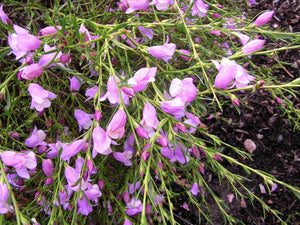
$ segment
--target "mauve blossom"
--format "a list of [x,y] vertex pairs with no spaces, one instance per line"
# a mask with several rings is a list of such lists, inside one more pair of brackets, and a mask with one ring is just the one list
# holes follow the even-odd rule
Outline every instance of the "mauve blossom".
[[124,151],[130,151],[134,154],[135,153],[134,146],[135,142],[135,138],[133,133],[131,133],[127,135],[127,139],[125,140],[124,147]]
[[263,46],[265,42],[265,40],[258,39],[254,39],[256,40],[253,40],[249,42],[242,47],[242,50],[243,54],[248,54],[258,50],[263,47]]
[[240,41],[243,46],[247,44],[250,39],[250,36],[240,33],[235,33],[237,37],[238,36],[240,40]]
[[47,149],[47,153],[46,157],[49,158],[53,158],[57,156],[60,149],[64,147],[66,144],[67,146],[67,143],[63,143],[60,141],[55,142],[57,143],[49,143],[48,146],[49,148]]
[[169,142],[167,137],[166,136],[162,136],[160,137],[159,138],[159,144],[164,147],[166,147],[167,146]]
[[[63,64],[59,63],[54,63],[48,64],[53,61],[59,60],[62,55],[62,53],[60,50],[57,54],[57,51],[52,52],[54,51],[52,50],[56,50],[56,46],[50,47],[49,45],[45,44],[44,46],[44,50],[45,54],[43,54],[39,60],[38,64],[39,64],[44,67],[47,66],[47,68],[49,68],[53,66],[59,66],[57,65],[64,67]],[[52,53],[47,53],[47,52],[51,52]]]
[[[5,214],[10,211],[14,211],[13,210],[12,206],[8,205],[8,204],[9,190],[6,184],[1,181],[0,182],[0,214]],[[1,179],[1,175],[0,177]]]
[[255,25],[259,27],[260,26],[262,26],[269,22],[272,18],[275,11],[269,11],[265,12],[258,17],[257,18],[254,22]]
[[36,36],[29,34],[29,31],[17,25],[13,25],[13,27],[16,33],[13,33],[9,35],[8,40],[9,45],[12,49],[12,50],[9,54],[13,53],[16,57],[16,61],[22,57],[28,53],[30,51],[35,50],[40,47],[41,42]]
[[78,154],[79,151],[81,151],[85,144],[85,140],[84,139],[80,139],[64,146],[62,151],[61,158],[65,161],[69,161],[71,157],[72,157]]
[[47,108],[49,108],[51,105],[51,101],[50,103],[49,99],[53,99],[57,97],[57,95],[49,91],[43,89],[40,85],[33,83],[31,83],[28,88],[28,90],[32,98],[30,109],[36,108],[35,109],[40,112],[44,109]]
[[236,86],[236,88],[241,88],[246,86],[252,81],[256,78],[255,77],[248,74],[244,68],[236,63],[235,61],[227,59],[228,58],[223,58],[220,65],[217,61],[213,61],[213,62],[219,71],[215,79],[215,86],[218,88],[225,88],[231,83],[234,78],[236,80],[230,88]]
[[134,76],[135,77],[130,78],[127,83],[131,85],[135,93],[136,92],[143,91],[146,87],[149,82],[154,82],[155,80],[155,76],[157,71],[157,67],[153,67],[149,68],[142,68],[137,71]]
[[[191,55],[191,54],[188,50],[182,49],[178,50],[182,53],[184,53],[182,54],[178,54],[180,55],[179,56],[186,61],[189,61],[191,58],[192,57],[186,56],[187,55]],[[187,54],[185,55],[182,55],[185,54]]]
[[36,168],[37,164],[37,162],[35,154],[31,151],[29,151],[25,153],[19,153],[12,151],[5,151],[1,153],[1,159],[3,163],[7,166],[12,166],[16,169],[16,173],[21,177],[26,179],[30,179],[30,177],[29,173],[27,169],[31,169],[29,170]]
[[170,88],[170,93],[172,97],[177,97],[181,98],[182,101],[186,103],[187,102],[191,102],[196,98],[197,94],[197,89],[193,83],[193,79],[191,78],[184,78],[183,80],[177,79],[179,78],[174,78],[171,83]]
[[[143,116],[141,122],[140,122],[144,129],[148,131],[149,134],[153,133],[153,128],[156,129],[159,123],[158,119],[157,118],[156,110],[155,109],[151,104],[147,102],[144,107],[143,112]],[[151,134],[150,136],[152,136]]]
[[173,98],[175,99],[161,102],[161,109],[165,112],[169,114],[172,114],[176,119],[180,119],[181,118],[185,115],[185,102],[183,102],[181,98]]
[[79,133],[82,129],[88,130],[91,126],[93,121],[91,120],[95,117],[93,116],[95,115],[86,113],[82,110],[78,109],[76,109],[74,113],[74,115],[78,123],[79,127]]
[[190,191],[195,197],[199,192],[199,188],[198,183],[195,182],[195,184],[194,182]]
[[27,147],[34,148],[40,145],[47,145],[47,143],[43,141],[46,137],[46,135],[44,131],[42,130],[38,130],[36,126],[35,126],[33,131],[32,132],[31,136],[29,137],[25,140],[25,144]]
[[125,225],[131,225],[133,224],[129,221],[131,220],[125,219],[124,223],[122,224]]
[[72,78],[69,78],[70,84],[70,90],[73,91],[78,91],[82,82],[82,78],[80,77],[73,76]]
[[[115,80],[114,76],[110,76],[107,82],[107,93],[98,100],[103,101],[107,98],[111,104],[116,105],[117,105],[120,103],[120,99],[119,92],[120,91],[122,99],[126,107],[127,106],[130,104],[129,100],[129,96],[122,91],[121,89],[119,90],[118,86]],[[117,82],[120,83],[120,81],[118,77],[116,77]]]
[[44,161],[43,159],[42,168],[42,169],[44,173],[46,176],[50,176],[52,175],[54,171],[54,167],[53,163],[51,159],[45,159]]
[[178,161],[179,162],[182,164],[184,164],[188,163],[190,159],[189,158],[187,155],[188,153],[188,149],[187,149],[180,143],[178,143],[175,147],[175,151],[174,148],[169,145],[168,147],[164,147],[161,149],[161,153],[164,157],[169,158],[171,163]]
[[[201,17],[205,17],[205,16],[207,12],[207,8],[208,10],[209,5],[204,3],[202,0],[199,0],[195,1],[191,10],[192,10],[192,16],[193,16],[197,15]],[[190,4],[191,3],[195,0],[190,0]]]
[[143,138],[144,139],[149,139],[149,136],[147,132],[143,127],[139,126],[135,129],[139,137]]
[[150,28],[146,28],[142,26],[138,26],[138,27],[142,34],[149,38],[151,41],[153,38],[154,31]]
[[[66,210],[69,205],[69,201],[73,193],[73,190],[67,185],[65,185],[64,188],[62,188],[59,192],[58,190],[59,200],[59,204],[63,206],[64,210]],[[56,202],[56,206],[58,206],[58,199]]]
[[136,215],[137,213],[142,212],[143,208],[143,203],[138,199],[135,198],[137,197],[132,197],[130,201],[128,202],[126,208],[128,209],[124,211],[126,212],[125,213],[130,216]]
[[149,4],[152,5],[156,5],[157,10],[163,11],[168,9],[169,8],[170,0],[154,0]]
[[114,115],[112,119],[108,125],[106,129],[106,132],[109,137],[113,139],[121,139],[123,136],[125,132],[125,127],[127,118],[126,114],[123,109],[119,109]]
[[102,114],[100,110],[96,110],[94,114],[94,118],[98,123],[102,117]]
[[57,31],[62,29],[62,27],[58,25],[56,27],[54,26],[48,26],[44,28],[41,29],[38,33],[39,36],[43,36],[50,35],[54,33],[59,32]]
[[60,58],[59,57],[61,63],[70,63],[71,61],[71,55],[69,53],[65,53],[61,55]]
[[31,80],[35,78],[40,76],[43,72],[43,68],[40,64],[36,63],[25,66],[26,67],[21,68],[19,72],[20,72],[19,76],[24,79],[27,80]]
[[128,184],[129,194],[131,194],[132,195],[135,191],[139,189],[141,185],[141,183],[139,180],[138,182],[130,184]]
[[123,152],[115,152],[113,153],[113,157],[118,161],[122,162],[125,166],[131,166],[132,164],[133,163],[129,160],[132,158],[133,154],[133,152],[131,151],[125,151]]
[[172,58],[175,52],[176,47],[177,46],[173,43],[168,44],[169,39],[167,36],[167,40],[165,44],[160,46],[156,46],[148,47],[148,52],[154,57],[158,59],[163,59],[167,64],[168,62],[168,60]]
[[127,0],[127,2],[129,6],[129,7],[126,11],[125,13],[131,13],[138,10],[146,10],[148,8],[149,4],[149,0],[137,0],[139,1],[133,0]]
[[85,190],[84,193],[86,195],[82,195],[82,199],[80,198],[78,198],[77,202],[78,208],[77,213],[84,215],[88,216],[87,215],[92,212],[92,205],[88,202],[88,198],[90,200],[95,200],[93,201],[97,202],[97,199],[102,195],[97,184],[91,185],[89,183],[89,187],[88,190]]
[[94,129],[92,135],[93,143],[94,145],[92,153],[92,157],[95,158],[98,152],[100,154],[106,155],[110,154],[112,151],[110,146],[111,144],[111,140],[106,133],[101,127],[97,125]]
[[196,116],[195,116],[191,113],[186,113],[186,117],[187,119],[183,122],[192,126],[194,126],[192,127],[190,127],[188,131],[190,133],[192,133],[196,131],[196,129],[194,127],[197,127],[198,127],[200,123],[200,119]]
[[99,88],[98,86],[94,86],[94,87],[86,89],[85,96],[89,97],[84,101],[89,101],[87,100],[94,98],[99,89]]
[[0,5],[0,17],[3,23],[5,24],[9,24],[11,22],[7,15],[4,11],[3,9],[3,5],[4,4]]

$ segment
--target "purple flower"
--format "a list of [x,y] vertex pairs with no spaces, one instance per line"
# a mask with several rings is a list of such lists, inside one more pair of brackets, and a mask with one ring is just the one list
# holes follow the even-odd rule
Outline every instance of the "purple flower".
[[[93,40],[94,38],[94,37],[90,35],[90,33],[87,28],[82,25],[84,24],[81,24],[81,27],[79,29],[79,33],[83,35],[85,35],[85,40],[84,38],[83,42],[87,42]],[[94,46],[94,43],[92,43],[91,48],[95,47]],[[83,45],[82,47],[84,47]]]
[[149,0],[138,0],[140,1],[132,0],[127,0],[128,4],[129,4],[129,8],[127,9],[125,13],[131,13],[138,10],[146,10],[148,8],[149,4]]
[[100,110],[96,110],[94,114],[94,118],[98,123],[102,117],[102,114]]
[[191,127],[190,126],[189,133],[192,133],[196,131],[196,130],[197,129],[193,128],[199,126],[200,122],[199,118],[196,116],[195,116],[191,113],[187,113],[186,115],[187,119],[183,122],[192,126],[194,127]]
[[243,46],[247,44],[246,43],[250,40],[250,36],[240,33],[235,33],[239,38],[241,43]]
[[84,101],[89,101],[87,100],[94,98],[99,89],[99,88],[98,86],[94,86],[94,87],[87,89],[86,88],[85,96],[89,97]]
[[[114,105],[118,105],[120,101],[119,90],[119,88],[115,80],[114,76],[110,76],[107,82],[107,93],[98,100],[103,101],[107,98],[108,98],[109,102]],[[121,96],[123,101],[126,107],[127,106],[129,105],[129,96],[126,94],[121,90],[120,89]],[[116,78],[116,79],[118,83],[120,82],[119,78]]]
[[110,154],[112,152],[111,149],[110,144],[111,146],[111,140],[106,133],[101,127],[97,125],[94,129],[92,135],[94,145],[92,153],[92,158],[96,157],[97,153],[101,154],[106,155]]
[[35,126],[33,131],[30,137],[29,137],[25,140],[25,144],[27,147],[34,148],[40,145],[47,145],[46,142],[42,141],[45,139],[46,135],[44,131],[42,130],[38,130],[36,126]]
[[16,61],[22,57],[28,53],[30,51],[35,50],[39,47],[41,43],[39,39],[36,36],[29,34],[29,31],[17,25],[13,25],[14,29],[16,33],[13,33],[9,35],[8,40],[9,45],[12,49],[12,50],[9,54],[13,53],[16,57]]
[[269,22],[272,18],[275,11],[269,11],[265,12],[258,17],[257,18],[254,23],[255,25],[259,27],[260,26],[262,26]]
[[10,24],[11,21],[10,20],[7,15],[4,11],[3,9],[3,5],[4,4],[0,5],[0,17],[3,23],[6,24]]
[[258,39],[254,39],[256,40],[253,40],[249,42],[242,47],[242,50],[243,54],[248,54],[258,50],[263,47],[263,46],[265,42],[265,40]]
[[131,151],[123,151],[125,152],[120,153],[122,152],[115,152],[113,153],[113,157],[118,161],[122,162],[125,166],[131,166],[132,164],[133,163],[129,160],[132,158],[133,154],[133,152]]
[[191,78],[185,78],[181,81],[180,79],[176,78],[174,78],[171,83],[170,88],[170,93],[172,97],[177,97],[181,98],[182,101],[186,103],[187,102],[191,102],[196,98],[197,94],[197,89],[193,83],[193,79]]
[[157,118],[156,111],[154,107],[149,103],[147,102],[144,107],[143,112],[143,117],[140,123],[143,127],[144,128],[149,132],[147,133],[152,133],[153,128],[156,129],[159,122]]
[[83,111],[84,110],[76,109],[74,113],[74,115],[79,125],[79,133],[82,129],[88,130],[91,126],[93,121],[91,120],[95,117],[94,116],[93,114],[88,114]]
[[73,76],[72,78],[69,78],[70,84],[70,90],[73,91],[78,91],[82,82],[82,78],[80,77]]
[[130,201],[128,202],[126,208],[128,209],[124,211],[126,212],[125,213],[130,216],[136,215],[137,213],[142,212],[143,208],[143,204],[140,200],[135,198],[136,197],[132,197]]
[[70,63],[71,61],[71,55],[67,53],[63,54],[60,56],[60,62],[65,63]]
[[112,119],[108,125],[106,129],[106,132],[109,137],[113,139],[121,139],[123,136],[125,132],[125,126],[127,118],[126,114],[123,109],[119,109],[114,115]]
[[44,173],[46,176],[50,176],[52,175],[54,171],[54,167],[53,163],[51,159],[45,159],[44,161],[43,159],[42,168],[42,169]]
[[136,131],[139,137],[146,139],[149,139],[149,136],[147,132],[143,127],[139,126],[136,128]]
[[187,155],[188,151],[180,142],[175,148],[175,150],[174,152],[174,148],[170,146],[166,147],[164,147],[161,149],[161,153],[164,157],[169,158],[171,163],[178,161],[179,162],[182,164],[184,164],[188,163],[190,159],[189,158]]
[[33,83],[31,83],[28,88],[28,90],[32,98],[30,109],[32,109],[34,108],[39,112],[43,111],[45,108],[49,108],[51,105],[51,101],[50,103],[49,99],[53,99],[57,97],[58,96],[49,91],[43,89],[40,85]]
[[153,67],[149,68],[142,68],[137,71],[134,76],[135,77],[130,78],[127,83],[131,85],[135,93],[136,92],[143,91],[146,87],[149,82],[154,82],[155,80],[155,76],[157,71],[157,67]]
[[62,27],[58,25],[59,26],[54,27],[56,26],[48,26],[40,30],[38,33],[39,36],[43,36],[50,35],[57,32],[62,29]]
[[173,43],[168,44],[169,39],[167,37],[167,40],[165,44],[161,46],[156,46],[148,47],[148,52],[154,57],[158,59],[163,59],[167,64],[168,62],[168,60],[172,58],[175,52],[176,47],[177,46]]
[[84,138],[73,142],[64,146],[62,151],[61,158],[66,161],[69,161],[71,157],[72,157],[78,154],[79,150],[80,152],[84,146],[85,142]]
[[168,9],[169,8],[170,0],[154,0],[149,4],[152,5],[156,5],[157,10],[163,11]]
[[138,27],[142,34],[149,38],[151,41],[153,38],[154,31],[150,28],[146,28],[142,26],[138,26]]
[[[195,1],[193,6],[192,9],[192,16],[194,16],[198,14],[198,16],[202,17],[206,17],[205,16],[207,12],[207,10],[209,6],[206,4],[201,0],[196,0],[198,1]],[[190,0],[191,4],[194,0]]]
[[8,204],[9,190],[6,184],[3,184],[1,180],[0,182],[0,214],[5,214],[11,210],[13,210],[12,206],[8,205]]
[[37,164],[37,161],[35,155],[32,151],[29,151],[25,153],[17,153],[13,151],[5,151],[1,153],[1,158],[3,162],[6,166],[13,166],[16,170],[17,174],[21,177],[26,179],[30,179],[30,177],[29,173],[27,169],[31,169],[29,170],[36,168]]
[[138,190],[140,188],[141,182],[138,181],[138,182],[132,184],[128,184],[129,186],[129,194],[131,194],[131,195],[136,191],[134,190]]
[[124,223],[122,224],[125,225],[131,225],[133,224],[129,221],[131,220],[125,219]]
[[[39,60],[38,64],[45,67],[46,65],[48,69],[49,68],[53,66],[57,66],[59,65],[63,67],[64,67],[63,64],[59,63],[52,63],[49,65],[50,62],[58,60],[62,56],[62,52],[60,51],[57,53],[56,51],[52,52],[54,51],[52,50],[56,50],[56,46],[50,47],[49,45],[45,44],[44,46],[44,50],[45,54],[43,54],[41,58]],[[52,53],[47,53],[47,52],[51,52]]]
[[228,88],[230,88],[234,87],[239,88],[247,86],[249,82],[254,81],[255,77],[248,74],[244,68],[236,63],[235,61],[227,59],[228,58],[223,58],[220,65],[218,62],[214,61],[213,62],[219,71],[215,79],[215,86],[218,88],[225,88],[231,83],[234,78],[236,80],[235,81],[231,87]]
[[30,65],[28,65],[20,69],[20,73],[19,76],[24,79],[27,80],[31,80],[35,78],[40,76],[43,72],[43,67],[40,65],[36,63]]
[[193,185],[190,191],[194,196],[198,196],[197,195],[199,192],[199,188],[198,183],[194,182],[196,183],[193,183]]
[[185,102],[183,102],[181,98],[175,98],[175,99],[167,101],[165,101],[161,102],[161,109],[165,112],[169,114],[172,114],[175,118],[179,119],[183,117],[185,114]]

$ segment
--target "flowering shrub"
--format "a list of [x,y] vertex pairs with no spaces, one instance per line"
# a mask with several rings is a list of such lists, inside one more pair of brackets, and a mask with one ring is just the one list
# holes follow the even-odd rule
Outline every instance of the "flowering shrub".
[[[148,224],[152,223],[176,224],[173,204],[179,193],[171,188],[177,184],[189,198],[189,202],[181,206],[187,208],[187,204],[194,205],[199,209],[199,216],[207,221],[211,219],[203,208],[208,194],[213,197],[226,221],[236,222],[212,190],[206,179],[206,171],[215,172],[221,181],[231,184],[235,198],[242,202],[246,196],[253,200],[258,198],[243,185],[243,178],[227,170],[222,163],[226,161],[236,164],[248,172],[256,173],[262,177],[268,190],[280,183],[299,195],[298,189],[275,178],[245,165],[222,151],[225,146],[243,157],[251,158],[251,154],[224,143],[216,136],[208,132],[202,121],[214,117],[226,101],[222,97],[230,98],[236,106],[243,107],[235,93],[241,94],[258,89],[268,89],[277,99],[283,88],[288,89],[299,87],[298,80],[276,86],[271,79],[264,79],[256,69],[258,65],[250,64],[252,55],[274,53],[279,49],[268,50],[264,47],[266,35],[281,35],[291,42],[297,37],[293,33],[273,32],[264,27],[272,18],[274,12],[265,12],[255,19],[233,16],[227,19],[226,4],[221,5],[216,1],[175,1],[168,0],[142,1],[122,0],[115,3],[109,0],[99,3],[84,1],[69,1],[60,6],[60,1],[53,1],[54,6],[48,9],[35,3],[20,5],[5,1],[0,7],[2,38],[8,44],[1,46],[1,65],[7,65],[0,78],[1,113],[0,146],[1,161],[0,196],[0,214],[15,215],[16,221],[11,224],[63,224],[84,224],[95,215],[109,224]],[[268,205],[260,201],[264,208],[275,213]],[[240,192],[234,185],[243,187],[244,192]],[[17,20],[19,13],[25,21]],[[26,14],[32,10],[31,18]]]

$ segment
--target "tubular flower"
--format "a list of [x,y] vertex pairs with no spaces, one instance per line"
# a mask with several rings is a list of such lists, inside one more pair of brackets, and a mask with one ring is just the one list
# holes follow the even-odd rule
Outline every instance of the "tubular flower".
[[35,126],[33,131],[30,137],[28,137],[25,141],[25,145],[28,147],[34,148],[40,145],[47,145],[46,142],[42,141],[45,139],[46,135],[44,131],[42,130],[38,130],[36,126]]
[[253,40],[249,42],[242,47],[242,50],[243,54],[248,54],[258,50],[263,47],[263,46],[265,42],[265,40],[258,39],[254,39],[256,40]]
[[37,111],[41,112],[44,108],[49,108],[51,105],[51,101],[50,103],[49,99],[53,99],[57,97],[57,95],[49,91],[43,89],[40,85],[33,83],[31,83],[28,88],[28,90],[32,98],[31,104],[30,108],[33,109],[34,107]]
[[40,64],[36,63],[33,64],[29,65],[28,65],[24,67],[20,70],[20,77],[26,80],[31,80],[35,78],[40,76],[43,72],[43,68]]
[[13,33],[9,35],[8,40],[9,45],[12,49],[12,50],[9,54],[13,53],[16,57],[16,61],[17,60],[24,56],[30,51],[35,50],[40,47],[41,42],[40,41],[36,36],[29,34],[29,31],[17,25],[13,25],[14,29],[16,33]]

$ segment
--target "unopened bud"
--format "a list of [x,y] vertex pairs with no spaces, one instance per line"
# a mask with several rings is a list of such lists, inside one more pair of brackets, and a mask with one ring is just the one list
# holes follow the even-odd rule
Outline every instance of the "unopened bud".
[[164,147],[166,147],[168,145],[168,141],[167,137],[163,136],[162,136],[160,137],[159,138],[159,144]]
[[139,137],[146,139],[149,139],[149,136],[147,132],[143,127],[139,126],[136,128],[136,131]]
[[66,54],[62,54],[60,57],[60,62],[65,63],[70,63],[71,61],[71,55],[67,53]]
[[102,117],[101,111],[100,110],[96,110],[96,112],[94,114],[94,118],[98,123]]

